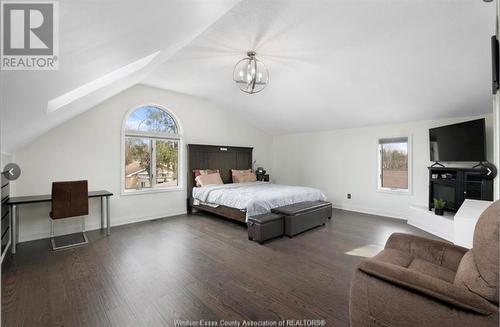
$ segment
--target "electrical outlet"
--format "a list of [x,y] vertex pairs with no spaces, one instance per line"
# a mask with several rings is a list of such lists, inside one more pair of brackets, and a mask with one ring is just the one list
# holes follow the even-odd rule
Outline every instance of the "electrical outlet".
[[352,198],[351,193],[348,193],[347,195],[347,199],[351,199]]

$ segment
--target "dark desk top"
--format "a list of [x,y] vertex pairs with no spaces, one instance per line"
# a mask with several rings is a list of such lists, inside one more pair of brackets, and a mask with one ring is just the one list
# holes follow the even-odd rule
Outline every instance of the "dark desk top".
[[[43,194],[45,195],[24,196],[14,197],[10,197],[7,203],[9,205],[27,204],[31,203],[50,202],[53,200],[51,194]],[[89,198],[104,197],[113,196],[113,193],[106,190],[101,190],[97,191],[89,191]]]

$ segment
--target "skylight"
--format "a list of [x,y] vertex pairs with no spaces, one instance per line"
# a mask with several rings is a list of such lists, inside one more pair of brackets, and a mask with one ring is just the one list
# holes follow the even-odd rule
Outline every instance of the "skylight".
[[50,113],[56,111],[69,104],[102,88],[107,86],[128,76],[144,68],[158,55],[160,51],[156,52],[109,73],[90,82],[66,93],[58,97],[48,101],[47,110]]

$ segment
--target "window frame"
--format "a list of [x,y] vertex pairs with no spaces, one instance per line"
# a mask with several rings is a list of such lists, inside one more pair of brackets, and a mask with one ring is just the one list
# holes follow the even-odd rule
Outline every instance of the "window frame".
[[[162,105],[155,103],[146,103],[132,107],[132,108],[127,111],[122,122],[121,135],[121,159],[120,163],[121,177],[121,195],[132,195],[156,193],[179,191],[184,190],[184,146],[182,132],[182,127],[177,116],[173,112]],[[131,137],[146,138],[150,140],[178,141],[178,167],[177,186],[158,186],[156,183],[156,142],[151,142],[151,179],[151,188],[133,189],[126,189],[125,180],[125,143],[127,137]],[[129,117],[134,111],[146,106],[155,107],[165,112],[172,117],[177,127],[177,134],[167,133],[158,133],[131,131],[127,131],[126,124]]]
[[[404,195],[412,195],[412,177],[413,173],[412,162],[413,161],[412,154],[412,134],[400,134],[396,136],[389,136],[377,137],[376,142],[377,174],[376,176],[377,180],[376,184],[377,186],[377,192],[384,193]],[[381,154],[380,141],[384,139],[390,139],[393,138],[407,138],[408,174],[408,185],[407,189],[403,189],[391,188],[382,187],[382,159]]]

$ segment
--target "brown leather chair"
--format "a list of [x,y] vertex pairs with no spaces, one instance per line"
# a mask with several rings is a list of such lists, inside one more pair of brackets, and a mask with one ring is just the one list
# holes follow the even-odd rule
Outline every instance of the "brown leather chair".
[[499,239],[500,201],[495,201],[480,217],[474,231],[473,247],[471,250],[443,242],[405,234],[393,234],[388,240],[384,250],[373,258],[362,261],[358,266],[352,278],[350,300],[350,327],[376,326],[381,327],[434,327],[499,326]]
[[[54,182],[52,185],[52,211],[50,212],[51,232],[51,241],[53,250],[65,249],[72,247],[79,246],[89,243],[85,233],[85,215],[88,215],[89,210],[88,199],[88,183],[85,179],[81,181]],[[71,243],[67,243],[69,237],[61,237],[66,244],[59,246],[55,243],[57,243],[56,237],[54,237],[54,220],[73,217],[77,217],[81,215],[82,221],[82,230],[81,237],[81,241]]]

